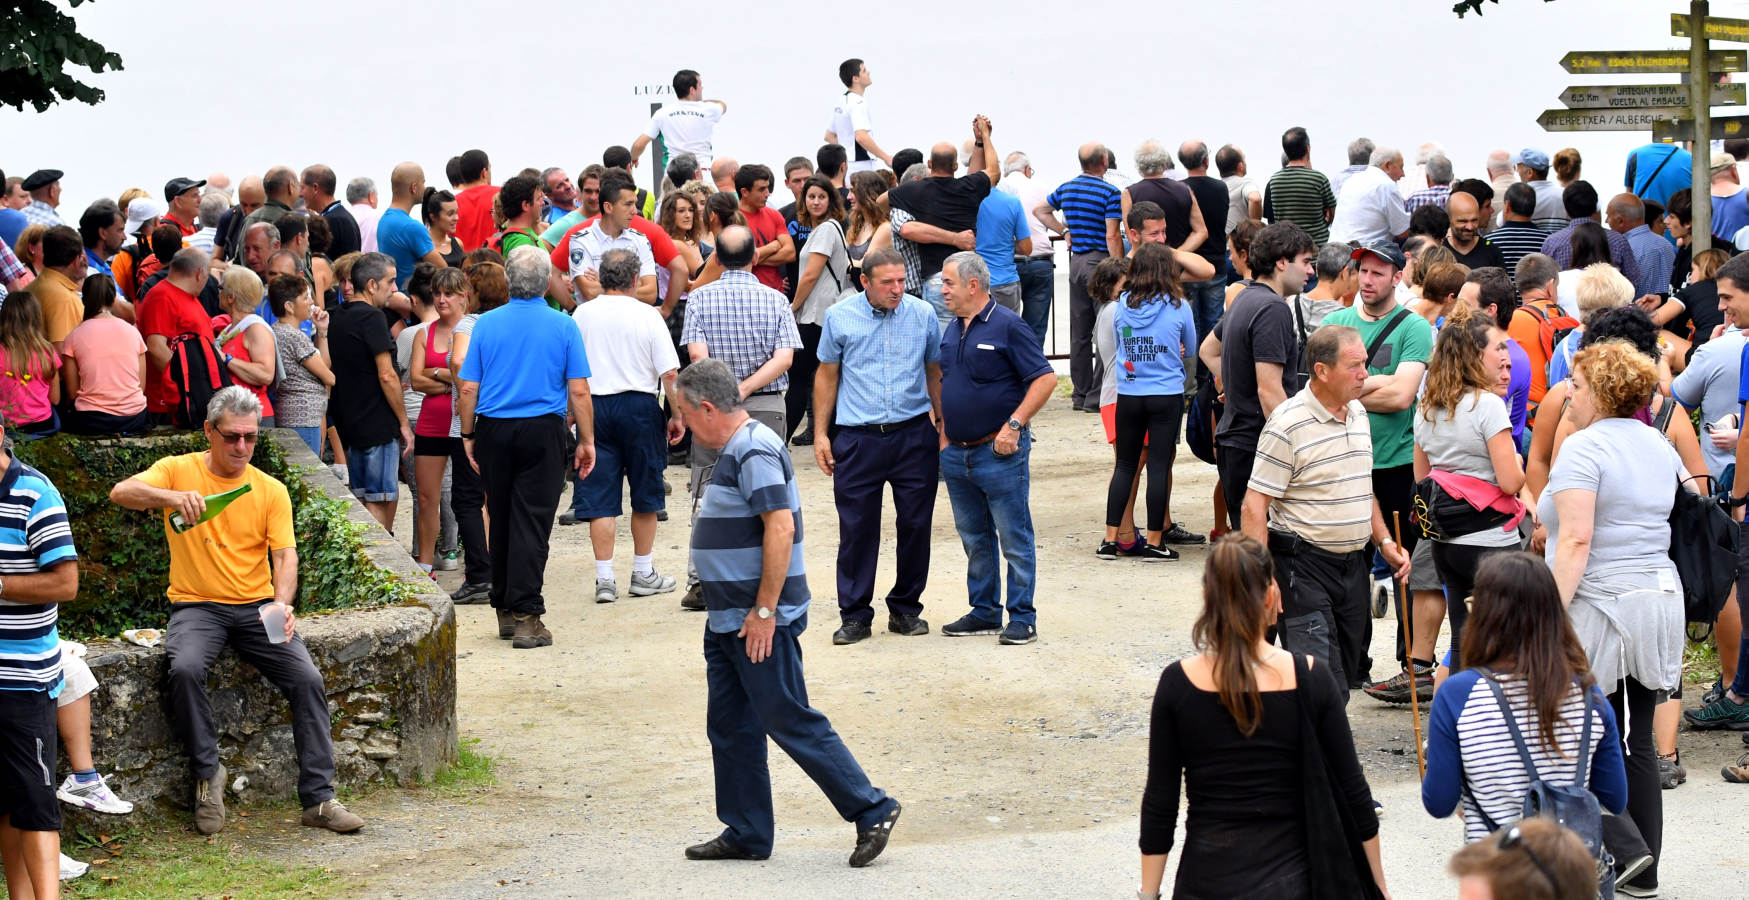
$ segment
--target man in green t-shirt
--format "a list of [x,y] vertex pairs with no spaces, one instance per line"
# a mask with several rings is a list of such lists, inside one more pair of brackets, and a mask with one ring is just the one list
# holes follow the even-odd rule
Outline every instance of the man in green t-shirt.
[[[1368,412],[1374,452],[1373,489],[1387,525],[1400,532],[1396,537],[1405,553],[1414,553],[1419,529],[1411,524],[1413,501],[1413,421],[1417,395],[1433,349],[1433,330],[1425,319],[1398,303],[1394,293],[1407,260],[1393,241],[1373,242],[1351,254],[1358,266],[1359,290],[1355,305],[1331,313],[1323,323],[1356,327],[1367,349],[1368,376],[1360,400]],[[1398,627],[1397,654],[1400,661],[1408,655]],[[1351,678],[1367,679],[1370,663],[1368,659]],[[1402,596],[1395,597],[1399,620],[1403,614]],[[1418,614],[1411,624],[1420,627],[1424,619]],[[1433,574],[1411,570],[1411,578]],[[1355,598],[1354,602],[1365,603],[1367,598]]]
[[544,247],[535,229],[539,222],[544,192],[538,178],[520,175],[508,179],[501,188],[498,197],[505,219],[505,226],[499,234],[497,249],[507,258],[512,251],[522,246]]

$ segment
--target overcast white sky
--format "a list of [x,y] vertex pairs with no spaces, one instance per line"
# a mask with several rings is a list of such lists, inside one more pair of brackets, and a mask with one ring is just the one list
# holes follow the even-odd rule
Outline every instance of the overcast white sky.
[[[76,11],[82,29],[124,56],[126,70],[95,77],[109,99],[97,108],[63,104],[45,113],[0,111],[0,165],[10,175],[51,167],[65,170],[65,205],[74,218],[87,201],[138,185],[157,195],[171,176],[258,172],[273,164],[329,163],[344,181],[363,173],[384,184],[394,163],[412,158],[440,185],[444,160],[471,146],[488,150],[499,180],[524,166],[562,165],[573,175],[611,143],[629,143],[646,123],[649,102],[636,88],[666,84],[677,67],[699,69],[708,94],[731,106],[717,133],[718,152],[778,168],[785,158],[815,152],[837,87],[835,67],[846,55],[866,58],[875,81],[868,94],[879,140],[888,150],[965,138],[975,112],[991,116],[998,150],[1025,149],[1048,180],[1072,176],[1076,145],[1094,138],[1113,146],[1127,172],[1132,148],[1146,137],[1239,144],[1257,175],[1277,167],[1280,131],[1298,123],[1312,132],[1315,166],[1339,170],[1346,142],[1359,134],[1409,150],[1430,139],[1447,147],[1461,177],[1478,174],[1489,149],[1579,147],[1587,176],[1604,193],[1619,186],[1624,153],[1650,137],[1637,133],[1546,134],[1534,122],[1566,85],[1676,80],[1676,76],[1591,78],[1566,75],[1556,62],[1568,50],[1673,48],[1667,17],[1687,5],[1669,0],[1505,0],[1461,21],[1450,13],[1451,0],[1213,0],[1204,3],[1083,0],[1068,4],[952,4],[900,0],[832,6],[815,0],[517,5],[438,0],[418,5],[360,0],[303,0],[297,4],[99,0]],[[1749,0],[1714,0],[1714,14],[1749,17]]]

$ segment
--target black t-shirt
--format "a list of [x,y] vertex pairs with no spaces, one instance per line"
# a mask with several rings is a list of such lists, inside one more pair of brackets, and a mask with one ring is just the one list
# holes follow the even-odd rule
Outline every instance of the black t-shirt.
[[1218,178],[1205,175],[1187,177],[1184,182],[1195,197],[1207,230],[1207,237],[1196,252],[1216,267],[1217,273],[1224,271],[1227,249],[1225,237],[1226,233],[1226,223],[1230,199],[1226,184]]
[[1479,240],[1474,248],[1468,253],[1459,252],[1451,243],[1449,237],[1442,243],[1454,256],[1457,263],[1464,265],[1472,270],[1483,267],[1495,267],[1506,269],[1505,259],[1499,248],[1492,245],[1484,238]]
[[1266,420],[1258,396],[1255,364],[1261,362],[1282,364],[1282,391],[1289,397],[1298,392],[1299,348],[1292,311],[1284,300],[1267,286],[1255,282],[1241,292],[1212,332],[1222,341],[1221,368],[1222,384],[1226,398],[1224,410],[1216,432],[1217,445],[1249,451],[1255,450],[1258,438]]
[[1143,202],[1152,202],[1160,206],[1165,214],[1166,238],[1167,245],[1175,248],[1181,246],[1191,232],[1190,213],[1193,195],[1189,187],[1182,182],[1161,177],[1140,179],[1127,187],[1133,205]]
[[[981,201],[990,193],[991,183],[986,173],[979,171],[959,178],[934,176],[894,188],[888,195],[890,204],[909,213],[919,221],[952,232],[974,230]],[[945,260],[959,249],[950,244],[918,243],[922,279],[938,274]]]
[[1724,321],[1723,311],[1719,309],[1716,280],[1706,279],[1688,285],[1676,293],[1674,297],[1684,303],[1684,311],[1667,323],[1667,329],[1680,336],[1691,323],[1693,328],[1692,344],[1697,349],[1710,339],[1712,330]]
[[327,252],[330,260],[339,258],[345,254],[362,251],[362,237],[357,221],[344,204],[334,201],[321,214],[330,227],[331,239]]
[[331,314],[329,346],[335,380],[329,404],[329,410],[344,445],[361,449],[377,446],[398,439],[398,421],[380,386],[376,359],[378,354],[389,353],[392,362],[395,346],[381,312],[368,302],[356,300],[343,304]]

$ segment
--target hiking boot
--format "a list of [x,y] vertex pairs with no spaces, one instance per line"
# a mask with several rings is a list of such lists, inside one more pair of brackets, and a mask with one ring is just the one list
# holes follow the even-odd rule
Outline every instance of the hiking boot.
[[1684,717],[1692,728],[1699,730],[1724,729],[1735,731],[1749,731],[1749,700],[1738,702],[1727,692],[1716,701],[1698,709],[1684,711]]
[[653,570],[648,575],[633,573],[628,591],[631,596],[648,596],[671,592],[677,588],[677,582],[673,577],[662,575]]
[[720,835],[707,842],[688,847],[685,851],[686,858],[690,860],[712,861],[719,860],[767,860],[769,855],[756,855],[743,850],[730,843]]
[[364,820],[344,807],[339,801],[330,799],[303,810],[301,824],[308,827],[324,828],[337,833],[349,833],[357,831],[365,825]]
[[495,610],[498,626],[498,635],[500,639],[508,640],[514,637],[516,625],[514,616],[510,611],[503,609]]
[[849,866],[854,867],[865,867],[874,861],[884,850],[890,838],[891,832],[902,811],[901,805],[895,800],[892,808],[882,820],[867,830],[858,830],[856,844],[849,858]]
[[1702,706],[1710,705],[1715,702],[1723,696],[1725,691],[1725,687],[1721,678],[1715,681],[1701,696]]
[[68,775],[56,792],[60,800],[74,806],[106,814],[125,815],[134,811],[134,803],[117,798],[106,785],[109,776],[103,776],[93,782],[80,783],[74,775]]
[[1206,539],[1203,535],[1191,532],[1186,529],[1179,523],[1174,522],[1162,535],[1163,544],[1180,545],[1201,545],[1206,543]]
[[1156,546],[1139,540],[1133,550],[1123,552],[1127,556],[1133,556],[1144,561],[1174,561],[1180,558],[1178,552],[1166,546]]
[[512,646],[516,649],[531,649],[553,645],[553,635],[543,624],[539,615],[516,615]]
[[1001,633],[1002,629],[999,623],[990,623],[981,619],[974,613],[968,613],[952,623],[942,627],[941,634],[952,637],[988,635],[993,635]]
[[1393,596],[1392,583],[1387,579],[1374,579],[1372,583],[1372,588],[1370,598],[1370,611],[1374,619],[1382,619],[1390,612]]
[[1687,774],[1686,769],[1680,762],[1680,750],[1668,757],[1662,755],[1658,756],[1658,764],[1661,786],[1663,790],[1671,790],[1686,781]]
[[1723,779],[1728,783],[1749,784],[1749,753],[1745,753],[1739,757],[1735,764],[1725,766],[1722,770]]
[[87,873],[89,869],[89,864],[71,858],[62,853],[59,856],[59,866],[58,881],[69,881],[78,879]]
[[872,628],[868,623],[846,623],[833,634],[832,640],[835,645],[848,645],[856,643],[868,638],[872,635]]
[[900,615],[893,615],[889,617],[888,628],[890,632],[904,636],[920,636],[928,633],[929,629],[927,621],[918,616]]
[[683,610],[696,611],[705,611],[707,608],[705,600],[702,595],[702,584],[696,583],[690,585],[680,601],[680,605]]
[[[1389,679],[1366,685],[1362,688],[1363,692],[1377,700],[1391,704],[1406,704],[1410,702],[1410,682],[1408,673],[1401,672]],[[1419,700],[1427,702],[1432,700],[1434,692],[1432,667],[1424,667],[1416,666],[1415,687]]]
[[616,601],[618,595],[617,581],[613,578],[598,578],[595,583],[594,599],[598,604],[611,603]]
[[450,595],[453,604],[460,605],[480,604],[488,602],[492,585],[488,583],[477,583],[466,582]]
[[218,833],[225,825],[226,813],[223,799],[227,776],[227,771],[223,765],[219,764],[210,778],[198,780],[195,785],[194,804],[194,820],[197,831],[204,835],[212,835]]
[[1003,630],[999,638],[999,643],[1003,645],[1020,645],[1029,644],[1035,641],[1037,636],[1035,627],[1029,624],[1011,621],[1007,627]]

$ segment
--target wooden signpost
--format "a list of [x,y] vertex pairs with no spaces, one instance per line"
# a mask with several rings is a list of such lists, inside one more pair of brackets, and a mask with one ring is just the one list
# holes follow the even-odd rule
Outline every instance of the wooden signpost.
[[[1625,51],[1572,51],[1562,58],[1561,64],[1567,72],[1578,74],[1649,74],[1682,73],[1690,70],[1690,53],[1680,50],[1663,50]],[[1714,51],[1706,57],[1709,69],[1718,72],[1742,72],[1749,68],[1749,51],[1736,50],[1732,51]]]
[[[1679,107],[1686,111],[1689,101],[1689,93],[1685,84],[1642,84],[1638,85],[1570,86],[1559,95],[1560,102],[1569,109],[1623,109]],[[1747,106],[1745,84],[1715,84],[1711,86],[1711,106]]]
[[1687,111],[1685,107],[1640,109],[1546,109],[1538,118],[1538,123],[1545,131],[1558,132],[1593,131],[1643,131],[1653,129],[1657,124],[1685,115]]
[[[1743,19],[1706,16],[1704,20],[1703,35],[1705,39],[1744,43],[1749,41],[1749,19]],[[1671,16],[1672,35],[1676,37],[1691,37],[1690,16],[1674,12]]]
[[[1657,122],[1653,126],[1653,141],[1661,143],[1693,142],[1695,132],[1694,121],[1685,114]],[[1714,117],[1710,119],[1711,130],[1708,140],[1725,140],[1739,138],[1749,138],[1749,116],[1731,116],[1727,117]]]

